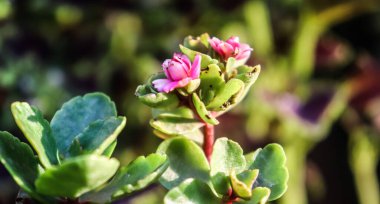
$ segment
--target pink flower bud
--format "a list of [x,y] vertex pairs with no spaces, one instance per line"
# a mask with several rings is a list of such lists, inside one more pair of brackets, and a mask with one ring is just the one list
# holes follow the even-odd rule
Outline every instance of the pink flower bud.
[[162,67],[165,74],[167,78],[165,79],[157,79],[152,82],[155,89],[160,92],[164,92],[168,93],[176,88],[183,87],[187,85],[191,80],[199,78],[200,73],[201,55],[196,55],[194,60],[192,64],[188,57],[186,55],[175,53],[172,59],[167,59],[163,62]]
[[239,38],[235,36],[231,36],[226,42],[222,41],[215,37],[214,37],[208,40],[211,46],[214,50],[216,52],[220,55],[222,59],[226,61],[229,57],[233,57],[237,60],[246,62],[250,56],[251,52],[253,49],[247,44],[239,43]]

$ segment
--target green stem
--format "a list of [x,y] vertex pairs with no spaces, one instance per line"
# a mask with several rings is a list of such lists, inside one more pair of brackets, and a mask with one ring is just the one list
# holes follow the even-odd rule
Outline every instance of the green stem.
[[359,200],[361,204],[374,203],[380,203],[380,196],[379,194],[380,190],[378,182],[377,184],[376,167],[377,163],[379,159],[379,153],[376,147],[376,143],[372,142],[367,134],[363,130],[358,128],[359,130],[355,131],[350,137],[351,148],[350,155],[350,162],[354,177]]
[[305,184],[306,160],[307,151],[308,151],[307,143],[303,141],[295,141],[291,144],[284,145],[284,149],[286,153],[287,157],[287,163],[288,169],[291,174],[289,178],[287,191],[281,199],[280,202],[282,204],[307,204],[307,193]]

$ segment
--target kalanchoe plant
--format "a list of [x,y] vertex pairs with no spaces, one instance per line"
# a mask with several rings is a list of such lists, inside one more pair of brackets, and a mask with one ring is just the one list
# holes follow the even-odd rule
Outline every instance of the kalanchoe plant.
[[168,155],[169,167],[160,178],[160,183],[170,191],[164,198],[165,203],[248,203],[252,204],[263,203],[279,198],[287,189],[288,172],[285,166],[286,157],[281,146],[277,144],[270,144],[263,148],[251,153],[244,155],[241,147],[237,143],[225,138],[218,138],[214,145],[214,126],[219,124],[217,117],[229,110],[240,102],[248,92],[260,73],[260,65],[252,67],[245,65],[253,49],[246,44],[240,43],[238,37],[232,37],[225,42],[214,37],[210,38],[207,33],[195,38],[188,36],[180,47],[181,53],[175,53],[173,59],[165,60],[162,66],[163,71],[151,77],[146,84],[139,86],[136,91],[137,97],[145,104],[152,108],[153,118],[150,122],[156,135],[166,140],[159,147],[156,153]]
[[145,187],[156,180],[168,166],[166,156],[162,154],[152,154],[146,157],[141,156],[126,166],[119,168],[119,161],[114,158],[110,158],[116,146],[117,137],[126,124],[126,117],[117,116],[115,105],[108,97],[100,93],[93,93],[76,97],[64,104],[61,109],[54,116],[50,123],[44,119],[40,111],[24,102],[16,102],[12,104],[11,109],[16,122],[35,151],[38,157],[34,155],[32,148],[7,132],[0,132],[0,159],[22,190],[20,198],[31,199],[40,203],[83,203],[87,202],[98,203],[107,203]]

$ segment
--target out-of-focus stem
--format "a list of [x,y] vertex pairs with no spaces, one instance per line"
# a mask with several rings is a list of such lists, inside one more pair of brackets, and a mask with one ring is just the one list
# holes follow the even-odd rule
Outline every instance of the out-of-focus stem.
[[350,139],[351,145],[350,158],[350,162],[354,177],[359,200],[361,204],[374,203],[380,203],[380,196],[379,194],[380,190],[376,173],[376,166],[379,159],[379,153],[377,149],[375,144],[370,141],[369,137],[364,131],[359,129],[352,134]]
[[211,156],[213,151],[214,137],[214,125],[213,125],[206,123],[205,122],[204,131],[204,140],[203,149],[206,157],[209,162],[211,161]]
[[300,140],[291,144],[284,145],[284,149],[286,153],[287,157],[287,165],[289,172],[291,172],[288,183],[288,187],[287,191],[281,199],[280,202],[282,204],[307,204],[307,193],[305,183],[305,174],[306,170],[305,166],[305,162],[308,149],[308,145],[303,141]]

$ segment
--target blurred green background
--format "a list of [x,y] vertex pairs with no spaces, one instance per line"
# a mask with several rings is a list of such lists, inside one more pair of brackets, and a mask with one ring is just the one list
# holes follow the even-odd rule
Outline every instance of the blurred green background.
[[[230,113],[222,116],[216,131],[218,137],[227,136],[239,142],[247,153],[270,142],[277,142],[283,145],[288,156],[288,165],[290,173],[289,188],[284,197],[275,203],[288,204],[380,204],[379,178],[380,174],[379,158],[380,142],[380,2],[373,0],[255,0],[251,1],[203,0],[182,1],[178,0],[82,0],[50,1],[0,0],[0,130],[6,130],[18,136],[22,136],[11,116],[10,105],[14,100],[27,101],[36,106],[50,119],[54,113],[64,102],[72,97],[95,91],[105,92],[115,101],[120,115],[126,115],[128,119],[127,126],[120,136],[115,156],[126,164],[138,155],[154,152],[161,140],[154,136],[148,122],[150,118],[150,109],[139,102],[134,95],[135,88],[146,81],[150,75],[160,70],[161,62],[179,50],[178,45],[188,35],[196,36],[206,32],[223,40],[235,34],[255,49],[248,65],[262,64],[262,73],[246,99]],[[149,189],[117,203],[161,203],[166,190],[158,186],[153,186]],[[0,203],[14,203],[18,188],[1,165],[0,170]]]

